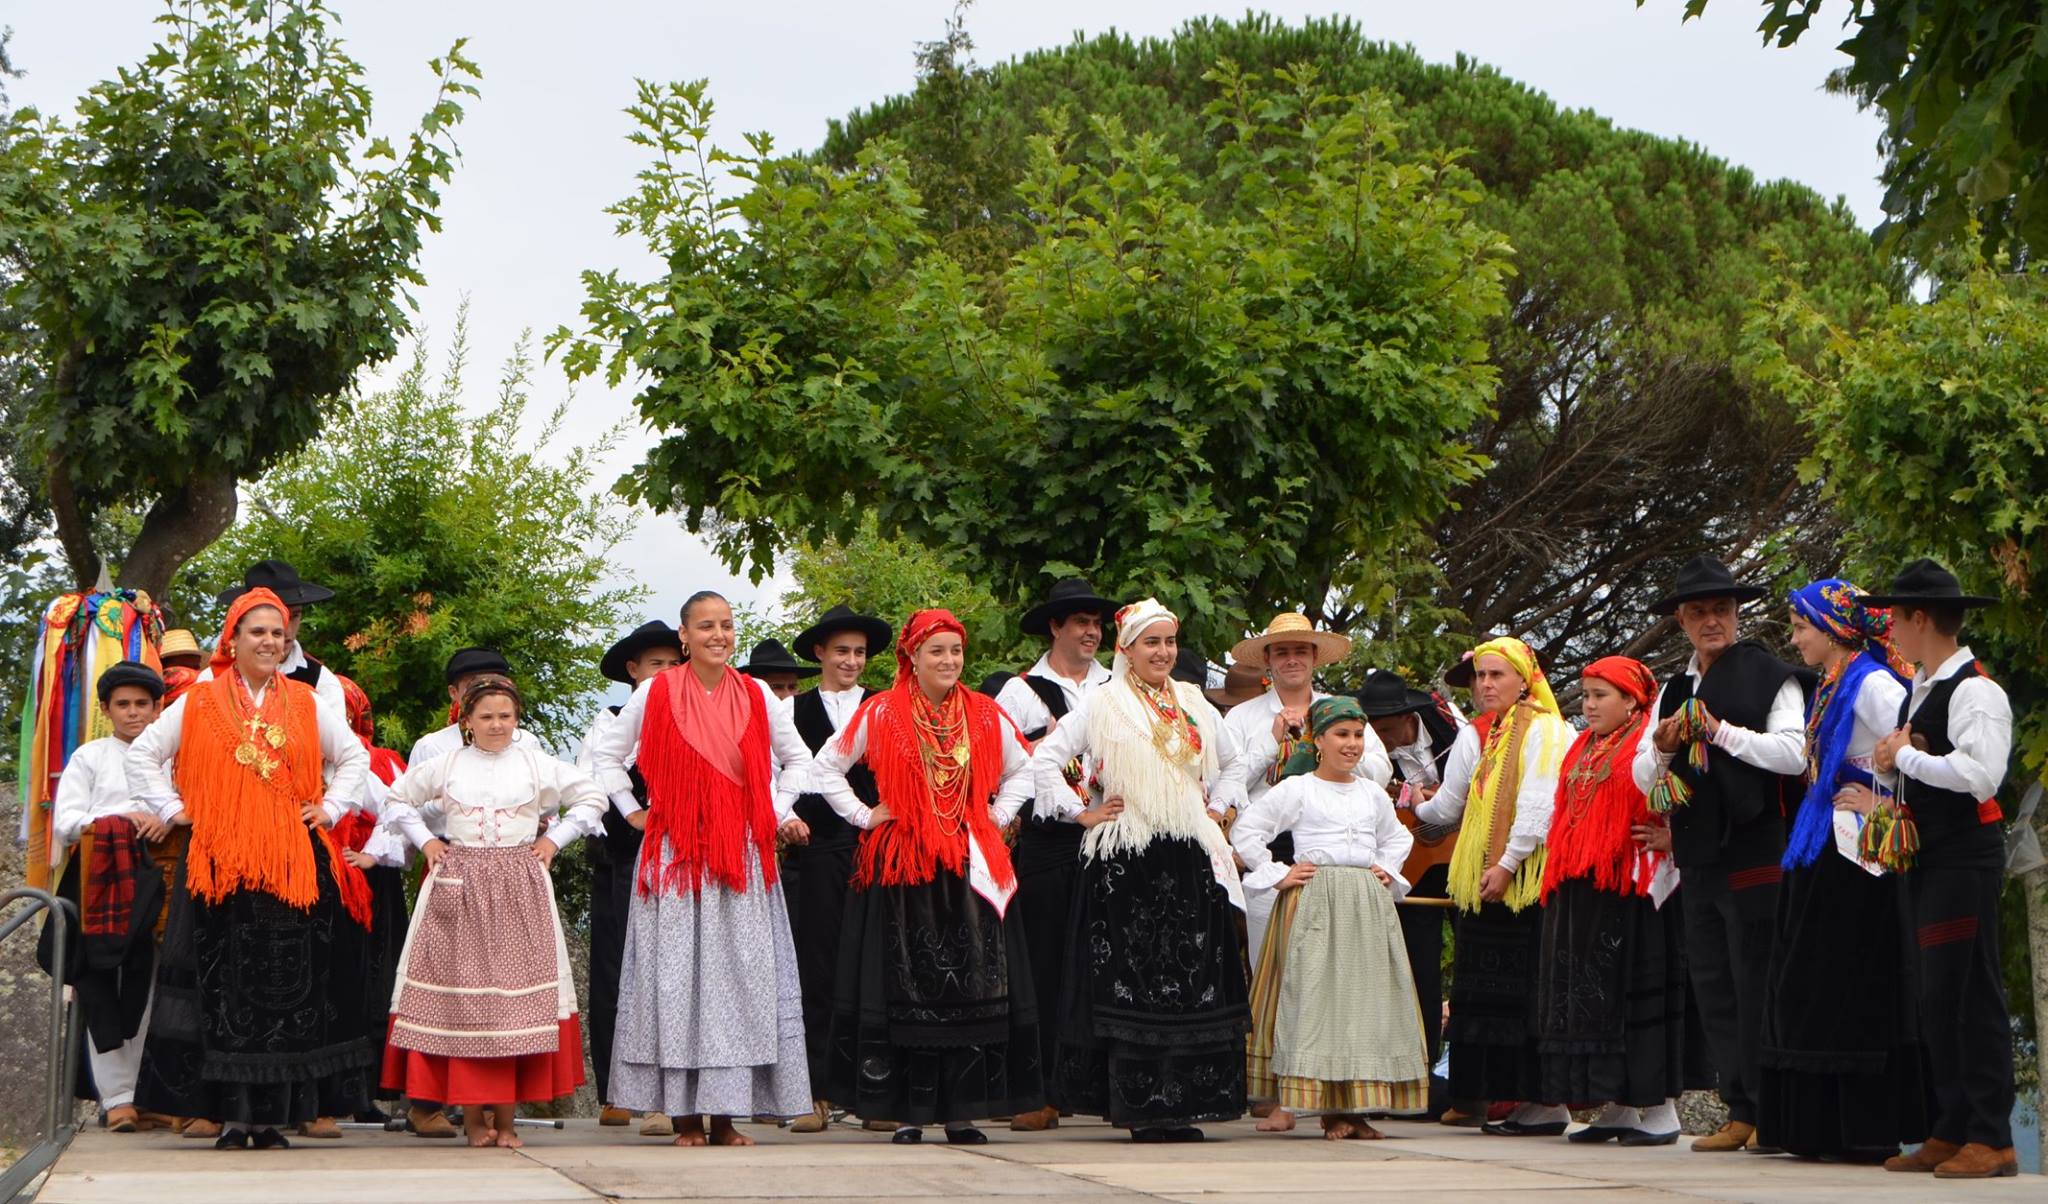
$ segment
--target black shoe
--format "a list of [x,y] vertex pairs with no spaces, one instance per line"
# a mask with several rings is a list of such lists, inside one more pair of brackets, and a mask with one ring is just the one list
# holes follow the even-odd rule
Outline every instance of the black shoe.
[[987,1134],[978,1128],[971,1127],[964,1129],[945,1129],[947,1143],[954,1145],[985,1145],[989,1141]]
[[922,1129],[917,1128],[903,1128],[897,1130],[891,1137],[892,1144],[916,1144],[921,1143],[923,1135]]
[[367,1109],[356,1113],[353,1118],[355,1122],[382,1125],[388,1125],[392,1118],[380,1108],[374,1105]]
[[249,1148],[251,1139],[248,1131],[244,1129],[230,1128],[224,1130],[215,1140],[214,1147],[218,1150],[244,1150]]
[[1130,1137],[1133,1142],[1146,1144],[1163,1143],[1169,1141],[1169,1130],[1156,1127],[1146,1127],[1142,1128],[1133,1128],[1130,1133]]
[[1520,1137],[1555,1137],[1565,1133],[1569,1123],[1564,1121],[1529,1124],[1507,1119],[1497,1122],[1487,1122],[1481,1126],[1482,1132],[1490,1135]]
[[1633,1147],[1673,1145],[1679,1140],[1680,1130],[1676,1129],[1663,1133],[1651,1133],[1640,1130],[1629,1129],[1619,1138],[1619,1145]]
[[1205,1141],[1205,1135],[1201,1129],[1189,1126],[1184,1126],[1166,1130],[1164,1140],[1170,1143],[1198,1143]]
[[289,1149],[290,1144],[283,1131],[273,1128],[256,1131],[251,1139],[254,1150]]
[[1745,1152],[1752,1155],[1781,1155],[1786,1152],[1783,1148],[1772,1145],[1753,1144],[1745,1147]]
[[1626,1140],[1629,1135],[1638,1131],[1628,1126],[1608,1126],[1590,1125],[1585,1128],[1571,1133],[1566,1137],[1569,1142],[1577,1144],[1596,1144],[1618,1139]]

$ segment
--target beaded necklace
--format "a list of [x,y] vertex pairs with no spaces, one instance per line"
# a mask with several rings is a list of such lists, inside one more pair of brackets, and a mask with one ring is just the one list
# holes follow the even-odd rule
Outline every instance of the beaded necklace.
[[1603,785],[1611,776],[1619,746],[1645,722],[1641,712],[1606,735],[1597,737],[1591,741],[1575,766],[1566,777],[1567,812],[1572,824],[1577,824]]
[[932,803],[939,831],[950,839],[964,829],[965,801],[971,751],[966,732],[967,717],[964,701],[956,685],[939,704],[933,704],[921,688],[911,690],[913,727],[917,736],[920,761],[931,788]]
[[1200,757],[1203,746],[1198,724],[1182,705],[1171,687],[1156,687],[1146,682],[1135,673],[1129,673],[1128,679],[1138,697],[1145,703],[1153,719],[1152,741],[1155,748],[1171,763],[1184,764]]

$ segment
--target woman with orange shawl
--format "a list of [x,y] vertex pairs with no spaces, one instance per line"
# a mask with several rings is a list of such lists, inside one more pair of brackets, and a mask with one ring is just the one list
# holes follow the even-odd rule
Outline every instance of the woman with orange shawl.
[[[1451,1108],[1440,1122],[1506,1136],[1562,1135],[1570,1119],[1565,1109],[1540,1105],[1531,985],[1535,978],[1541,919],[1537,910],[1559,762],[1572,737],[1533,651],[1520,639],[1501,637],[1482,643],[1444,678],[1449,685],[1471,687],[1475,719],[1455,740],[1437,793],[1413,809],[1424,823],[1459,827],[1461,833],[1448,873],[1448,890],[1458,910],[1449,1024]],[[1499,1122],[1483,1122],[1486,1102],[1493,1100],[1525,1100],[1515,1113]]]
[[[795,1117],[812,1112],[796,956],[775,851],[779,825],[795,830],[794,807],[811,754],[783,708],[761,683],[729,667],[736,636],[732,611],[723,596],[704,590],[684,602],[680,625],[685,661],[640,682],[616,718],[589,746],[591,774],[629,822],[644,833],[628,910],[610,1080],[611,1103],[623,1109],[672,1117],[676,1146],[753,1145],[732,1126],[733,1115]],[[644,810],[635,799],[629,767],[637,767],[648,794]],[[771,756],[784,767],[780,784],[772,777]]]
[[359,871],[344,861],[329,829],[361,798],[369,757],[340,714],[316,705],[313,689],[276,672],[289,644],[286,607],[274,593],[260,588],[246,591],[230,605],[211,664],[213,676],[176,701],[130,748],[127,773],[138,798],[169,823],[191,825],[191,842],[173,894],[137,1102],[147,1110],[222,1122],[217,1149],[280,1148],[290,1144],[278,1128],[367,1109],[374,1054],[360,965],[371,919],[370,889]]
[[[812,763],[810,787],[862,833],[844,921],[829,1050],[829,1081],[818,1093],[866,1117],[897,1120],[896,1143],[921,1142],[923,1125],[942,1122],[951,1144],[984,1144],[987,1138],[973,1120],[1032,1111],[1043,1105],[1035,997],[1015,894],[1016,878],[1000,832],[1032,793],[1028,754],[1014,725],[990,697],[959,686],[967,633],[945,609],[913,614],[897,643],[897,673],[892,687],[865,700],[845,729]],[[879,804],[864,806],[848,783],[847,772],[864,762],[874,775]]]
[[1676,1143],[1680,1126],[1672,1101],[1685,1084],[1686,976],[1679,907],[1663,905],[1677,880],[1665,854],[1637,841],[1633,831],[1656,823],[1630,769],[1659,684],[1648,667],[1632,658],[1612,656],[1596,660],[1583,671],[1583,709],[1587,724],[1564,757],[1547,844],[1537,1001],[1537,1043],[1541,1060],[1540,1099],[1556,1104],[1605,1107],[1591,1125],[1569,1135],[1573,1143],[1597,1143],[1615,1139],[1628,1147]]

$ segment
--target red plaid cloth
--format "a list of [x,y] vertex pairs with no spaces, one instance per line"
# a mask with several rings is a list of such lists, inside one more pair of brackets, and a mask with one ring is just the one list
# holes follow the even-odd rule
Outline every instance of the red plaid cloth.
[[89,830],[90,849],[80,893],[84,901],[83,930],[86,936],[122,936],[129,931],[136,892],[136,876],[143,863],[141,842],[132,823],[124,816],[107,816],[94,821]]

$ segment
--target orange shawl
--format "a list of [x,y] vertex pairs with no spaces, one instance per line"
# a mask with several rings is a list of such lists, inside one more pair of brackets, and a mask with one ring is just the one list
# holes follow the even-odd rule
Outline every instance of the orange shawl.
[[187,864],[187,885],[194,895],[216,904],[241,887],[264,891],[297,908],[310,909],[318,895],[318,872],[299,809],[305,803],[319,803],[323,794],[322,763],[313,690],[279,675],[269,688],[282,694],[282,707],[266,708],[282,718],[285,742],[274,750],[262,739],[254,742],[276,765],[266,778],[258,766],[239,763],[235,753],[250,742],[233,668],[216,668],[215,678],[195,685],[187,695],[175,770],[176,785],[193,825]]

